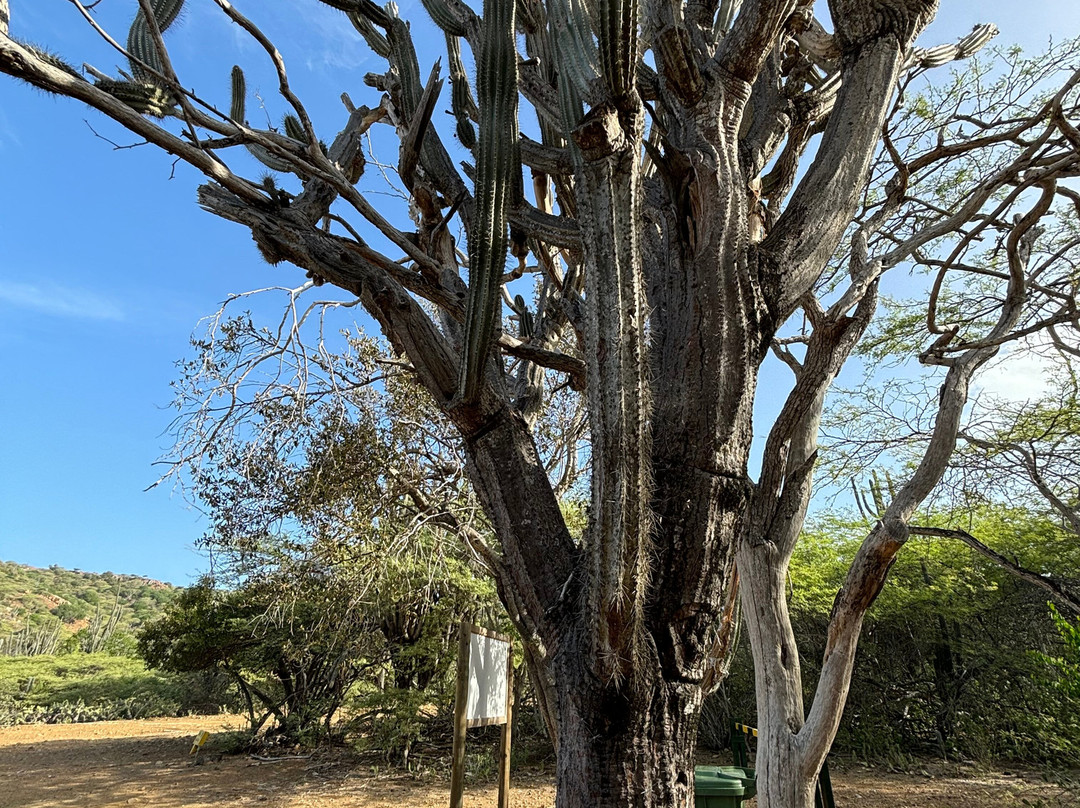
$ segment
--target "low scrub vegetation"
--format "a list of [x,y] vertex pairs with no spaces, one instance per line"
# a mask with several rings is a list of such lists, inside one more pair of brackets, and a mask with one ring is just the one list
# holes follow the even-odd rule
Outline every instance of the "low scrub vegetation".
[[221,678],[210,675],[180,675],[148,670],[142,660],[130,657],[95,654],[72,653],[58,656],[44,655],[17,657],[0,657],[0,726],[25,723],[68,723],[168,716],[197,712],[219,712],[236,706],[232,695]]

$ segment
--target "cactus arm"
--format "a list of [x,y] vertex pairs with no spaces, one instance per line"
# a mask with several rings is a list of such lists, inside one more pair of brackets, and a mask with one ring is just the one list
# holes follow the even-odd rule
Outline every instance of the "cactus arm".
[[350,14],[359,14],[371,20],[375,24],[385,28],[389,23],[391,18],[387,11],[371,0],[319,0],[324,4]]
[[168,116],[173,112],[175,100],[171,93],[156,85],[107,79],[97,81],[95,86],[111,95],[132,109],[142,114],[157,118],[163,118]]
[[286,136],[290,138],[301,142],[305,142],[305,134],[301,123],[294,115],[286,114],[283,120],[283,126]]
[[683,18],[682,3],[665,0],[654,4],[652,24],[658,29],[653,39],[653,50],[656,55],[658,69],[663,73],[671,87],[685,105],[691,106],[699,101],[704,93],[704,80],[697,62],[688,27]]
[[[162,34],[177,19],[185,0],[140,0],[140,7],[129,30],[126,51],[132,71],[132,80],[100,79],[96,85],[139,113],[159,118],[172,115],[178,103],[186,113],[190,113],[190,108],[185,99],[167,85],[179,86],[179,81],[165,51]],[[199,141],[189,119],[189,133],[195,142]]]
[[597,32],[601,70],[610,94],[618,105],[629,95],[634,86],[636,72],[638,8],[637,0],[595,0],[598,21]]
[[455,11],[446,0],[420,0],[435,24],[449,36],[459,37],[466,36],[468,32],[468,25]]
[[246,91],[246,80],[243,72],[239,65],[234,65],[231,72],[231,89],[230,116],[233,121],[241,125],[245,124]]
[[518,317],[520,338],[524,341],[530,340],[534,333],[534,318],[522,295],[516,295],[514,298],[514,309]]
[[[230,80],[230,118],[239,125],[246,126],[245,114],[246,108],[246,81],[243,71],[238,65],[234,65],[231,71]],[[257,160],[271,170],[281,172],[289,172],[294,168],[293,164],[285,159],[275,155],[261,145],[252,143],[246,143],[245,147]],[[301,137],[297,139],[303,140],[303,133],[301,128],[300,133]],[[285,130],[289,130],[288,116]],[[295,125],[299,126],[298,121],[294,121]]]
[[[401,126],[411,123],[422,99],[424,86],[421,82],[418,62],[408,25],[398,17],[393,17],[387,28],[387,38],[390,51],[387,57],[392,70],[396,73],[396,82],[387,85]],[[437,131],[429,126],[420,149],[420,164],[423,168],[427,179],[448,200],[460,201],[462,217],[468,227],[472,219],[472,196],[444,146]]]
[[390,46],[385,35],[377,29],[368,17],[357,12],[350,12],[348,16],[354,27],[365,40],[370,48],[378,55],[385,58],[390,54]]
[[[127,51],[133,58],[129,60],[133,74],[140,81],[151,83],[158,81],[158,77],[146,70],[145,66],[149,66],[159,74],[166,73],[150,22],[141,4],[129,30],[127,45]],[[164,33],[178,17],[183,6],[184,0],[149,0],[148,4],[159,35]]]
[[586,13],[581,4],[581,0],[554,0],[550,5],[550,21],[554,34],[554,42],[558,67],[558,104],[560,120],[565,135],[569,140],[569,134],[578,124],[583,114],[583,99],[591,95],[593,85],[599,77],[599,59]]
[[519,170],[517,122],[517,59],[514,22],[515,3],[504,0],[485,0],[478,64],[478,92],[480,100],[480,133],[478,151],[474,222],[469,239],[470,272],[463,345],[457,399],[461,402],[472,402],[477,399],[495,328],[499,303],[499,292],[507,248],[507,208],[514,184],[513,172]]
[[452,87],[452,110],[457,122],[456,131],[457,136],[462,145],[471,151],[476,146],[476,133],[472,121],[478,118],[479,113],[469,85],[468,78],[461,56],[460,41],[458,37],[446,34],[449,73]]

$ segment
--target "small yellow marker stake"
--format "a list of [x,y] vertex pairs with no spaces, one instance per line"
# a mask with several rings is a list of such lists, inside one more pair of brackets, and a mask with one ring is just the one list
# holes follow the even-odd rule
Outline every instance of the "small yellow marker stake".
[[210,738],[210,733],[206,731],[201,731],[195,738],[191,748],[190,755],[196,755],[205,743]]

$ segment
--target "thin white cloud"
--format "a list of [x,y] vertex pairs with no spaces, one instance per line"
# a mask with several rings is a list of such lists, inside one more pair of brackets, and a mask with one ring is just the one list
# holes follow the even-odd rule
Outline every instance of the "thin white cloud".
[[113,321],[124,320],[123,311],[115,301],[95,292],[78,288],[53,284],[36,284],[5,280],[0,280],[0,303],[57,317]]
[[345,16],[330,9],[320,9],[320,13],[307,12],[305,22],[306,26],[305,37],[311,37],[304,48],[309,54],[304,64],[309,71],[316,72],[327,70],[356,70],[370,60],[371,52],[361,36],[347,20]]
[[1047,357],[1028,351],[1009,353],[979,376],[976,385],[980,391],[1010,401],[1020,402],[1037,399],[1048,389],[1050,373],[1055,363]]

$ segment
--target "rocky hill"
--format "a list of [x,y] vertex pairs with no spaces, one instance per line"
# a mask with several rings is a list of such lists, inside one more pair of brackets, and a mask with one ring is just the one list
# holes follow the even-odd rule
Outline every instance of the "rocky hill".
[[163,608],[180,590],[172,585],[143,577],[110,573],[92,573],[53,566],[43,569],[0,560],[0,654],[49,653],[65,650],[106,650],[107,645],[130,645],[134,634],[143,624],[157,616]]

